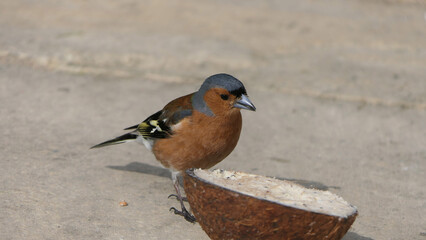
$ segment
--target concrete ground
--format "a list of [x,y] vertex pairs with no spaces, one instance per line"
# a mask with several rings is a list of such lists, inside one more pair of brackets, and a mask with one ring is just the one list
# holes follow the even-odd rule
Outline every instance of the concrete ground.
[[[209,239],[198,224],[191,224],[167,211],[172,206],[178,206],[177,202],[166,197],[174,192],[168,172],[160,167],[150,152],[135,143],[89,151],[90,146],[123,133],[121,129],[136,124],[174,98],[196,90],[206,76],[226,71],[242,80],[258,110],[243,113],[244,124],[241,139],[235,151],[216,167],[290,179],[332,191],[358,207],[359,215],[344,240],[394,239],[426,239],[426,3],[422,0],[379,0],[221,1],[203,0],[139,1],[131,0],[107,1],[1,0],[0,5],[0,174],[0,239]],[[126,208],[118,205],[123,199],[130,203]]]

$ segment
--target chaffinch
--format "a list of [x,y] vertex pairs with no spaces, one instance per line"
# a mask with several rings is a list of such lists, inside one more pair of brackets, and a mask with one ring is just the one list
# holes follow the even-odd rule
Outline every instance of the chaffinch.
[[161,110],[153,114],[141,123],[125,129],[132,131],[116,138],[101,143],[91,148],[96,148],[133,141],[141,143],[147,148],[153,152],[157,160],[165,167],[172,171],[172,179],[177,195],[170,195],[177,197],[181,204],[181,211],[171,208],[177,214],[184,216],[187,221],[194,222],[195,218],[185,209],[179,187],[177,175],[190,168],[209,168],[220,162],[232,152],[238,142],[242,126],[242,117],[239,109],[255,111],[255,107],[248,97],[243,83],[231,75],[225,74],[217,74],[207,78],[197,92],[177,98],[169,103]]

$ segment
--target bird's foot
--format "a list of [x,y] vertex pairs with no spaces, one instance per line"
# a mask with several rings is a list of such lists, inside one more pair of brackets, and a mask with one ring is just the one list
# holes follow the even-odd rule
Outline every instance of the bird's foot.
[[[171,194],[167,197],[169,198],[174,197],[176,197],[176,200],[180,201],[179,198],[180,197],[176,194]],[[182,197],[181,200],[185,202],[189,202],[188,201],[186,197]]]
[[183,216],[185,220],[191,223],[195,223],[196,221],[195,217],[189,213],[186,209],[187,208],[184,208],[180,211],[173,207],[172,208],[171,206],[170,211],[174,211],[174,214],[178,215]]

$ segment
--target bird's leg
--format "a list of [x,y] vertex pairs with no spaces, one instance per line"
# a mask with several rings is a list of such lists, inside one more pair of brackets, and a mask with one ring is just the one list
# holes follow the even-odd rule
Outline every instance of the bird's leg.
[[[177,200],[179,200],[179,198],[177,194],[171,194],[167,197],[169,198],[174,197],[176,197]],[[185,197],[181,197],[182,201],[187,202],[188,202],[187,198]]]
[[172,172],[172,176],[174,187],[176,191],[177,195],[176,196],[179,201],[180,201],[181,207],[181,211],[180,211],[173,207],[171,208],[170,209],[171,212],[173,210],[175,214],[182,216],[189,222],[193,223],[196,221],[195,217],[188,212],[184,205],[183,201],[184,201],[180,192],[179,183],[178,179],[177,178],[177,174],[180,172]]

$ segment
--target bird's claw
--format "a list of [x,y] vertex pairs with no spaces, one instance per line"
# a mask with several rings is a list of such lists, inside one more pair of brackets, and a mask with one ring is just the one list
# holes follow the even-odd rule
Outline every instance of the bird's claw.
[[180,211],[173,207],[172,206],[169,210],[174,212],[174,214],[178,215],[183,216],[185,220],[191,223],[195,223],[196,221],[195,217],[189,213],[186,209],[187,208],[184,208]]
[[[179,200],[179,196],[175,194],[171,194],[167,197],[169,198],[174,197],[176,197],[176,200]],[[186,197],[182,197],[181,200],[185,202],[189,202],[188,201]]]

